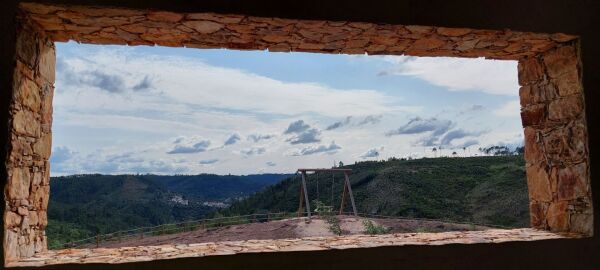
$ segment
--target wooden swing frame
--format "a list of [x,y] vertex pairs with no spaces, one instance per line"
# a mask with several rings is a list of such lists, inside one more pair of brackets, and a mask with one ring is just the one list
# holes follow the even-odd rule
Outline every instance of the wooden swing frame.
[[333,168],[328,169],[326,168],[301,168],[296,171],[301,174],[301,181],[298,212],[298,217],[301,217],[303,214],[303,206],[305,206],[307,210],[307,216],[310,221],[311,217],[311,212],[310,203],[308,197],[308,192],[306,182],[307,176],[307,172],[330,172],[334,173],[337,172],[342,172],[344,175],[344,186],[342,194],[341,203],[339,212],[339,216],[343,214],[343,210],[346,203],[346,197],[349,196],[354,216],[358,216],[355,204],[354,198],[349,179],[349,175],[352,171],[351,169]]

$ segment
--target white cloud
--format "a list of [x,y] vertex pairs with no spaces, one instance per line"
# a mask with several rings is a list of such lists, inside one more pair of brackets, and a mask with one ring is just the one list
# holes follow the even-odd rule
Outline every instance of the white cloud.
[[243,149],[240,152],[240,153],[245,156],[261,155],[265,153],[266,152],[266,148],[264,147],[251,147],[253,148]]
[[182,137],[176,139],[174,143],[173,148],[166,153],[168,154],[190,154],[199,153],[207,151],[211,143],[210,141],[200,137],[195,136],[190,138]]
[[226,141],[224,142],[224,146],[228,145],[232,145],[236,143],[241,140],[241,138],[239,134],[235,133],[231,135],[230,135]]
[[[327,131],[338,129],[352,124],[352,125],[356,126],[373,125],[377,124],[382,121],[381,120],[383,116],[381,115],[369,115],[365,116],[360,120],[358,122],[353,120],[359,120],[355,118],[357,117],[348,116],[344,119],[333,123],[327,126],[326,129]],[[354,124],[351,123],[354,122]]]
[[[65,56],[58,49],[59,66],[75,75],[80,74],[87,76],[83,81],[65,77],[65,73],[58,71],[54,104],[54,144],[69,148],[55,148],[51,173],[163,173],[189,173],[248,174],[263,170],[270,172],[293,172],[299,167],[328,167],[334,160],[351,163],[363,156],[377,155],[378,159],[417,153],[423,155],[423,146],[416,147],[410,143],[424,134],[419,129],[427,130],[425,134],[439,133],[439,137],[455,127],[467,130],[478,130],[478,125],[465,126],[466,122],[455,118],[450,121],[436,120],[436,112],[441,108],[433,108],[426,97],[411,94],[410,106],[397,106],[403,92],[390,92],[374,83],[370,89],[346,89],[298,80],[291,82],[277,80],[238,69],[212,66],[193,56],[160,56],[144,53],[145,49],[92,46],[78,45]],[[502,133],[494,126],[494,131],[477,138],[483,144],[512,138],[514,132]],[[512,122],[511,118],[499,118],[493,113],[485,113],[481,121],[492,119]],[[416,123],[402,127],[417,112],[422,117],[420,126]],[[449,139],[453,145],[466,143],[470,136],[460,139]],[[393,128],[403,136],[385,136],[385,132]],[[386,144],[385,151],[372,147]],[[449,104],[457,108],[465,108],[464,104]],[[372,68],[382,66],[381,58],[372,58],[381,61]],[[490,103],[481,103],[491,110]],[[290,125],[300,119],[304,121]]]
[[252,141],[256,143],[263,140],[268,140],[273,138],[276,136],[273,134],[252,134],[247,136],[247,140],[248,140]]
[[190,123],[188,123],[158,119],[145,116],[130,116],[113,114],[105,112],[100,114],[76,112],[62,114],[60,125],[84,126],[98,128],[109,128],[140,131],[144,132],[161,133],[171,134],[175,130],[201,130],[196,126]]
[[519,116],[520,114],[520,103],[518,100],[514,100],[506,103],[499,108],[493,111],[494,114],[498,116],[505,117],[512,117]]
[[[70,70],[74,75],[94,73],[110,74],[111,77],[119,78],[119,85],[128,85],[134,87],[145,80],[152,81],[152,88],[145,91],[127,91],[119,88],[119,91],[108,91],[98,90],[94,92],[104,92],[104,96],[99,100],[86,99],[85,108],[97,108],[118,107],[124,110],[134,110],[140,107],[114,98],[116,93],[125,94],[125,97],[135,97],[128,101],[136,102],[150,91],[161,96],[155,104],[176,103],[212,108],[244,110],[256,113],[266,113],[284,115],[295,115],[303,113],[315,113],[328,116],[342,116],[350,111],[358,115],[379,114],[405,108],[391,106],[392,102],[397,101],[397,97],[388,96],[381,92],[370,89],[338,89],[312,82],[285,82],[239,70],[208,65],[200,61],[187,58],[171,56],[144,55],[140,57],[131,50],[100,50],[79,57],[63,59],[65,70]],[[61,91],[79,92],[78,86],[65,84],[60,85]],[[62,80],[68,82],[67,77]]]
[[366,152],[360,156],[360,158],[365,159],[370,158],[374,158],[379,157],[381,153],[384,149],[384,147],[382,146],[378,148],[372,148],[370,149]]
[[518,94],[517,62],[504,60],[487,60],[483,58],[461,58],[439,57],[417,57],[395,56],[384,56],[384,59],[396,65],[393,69],[379,73],[382,75],[396,74],[416,77],[435,85],[445,87],[452,91],[480,91],[491,94],[517,96]]
[[352,118],[352,116],[347,116],[344,120],[340,121],[338,121],[332,124],[327,126],[326,129],[327,130],[332,130],[340,128],[347,125],[351,122]]
[[220,160],[218,159],[209,159],[205,160],[201,160],[199,163],[202,165],[208,165],[216,163]]
[[400,135],[405,134],[419,134],[427,132],[433,132],[433,135],[439,136],[447,131],[454,126],[453,121],[434,118],[424,119],[420,117],[413,118],[406,124],[397,129],[386,132],[387,137],[388,136]]
[[303,156],[316,154],[323,153],[331,154],[335,153],[341,149],[341,147],[334,142],[332,142],[328,145],[310,146],[300,149],[298,149],[290,154],[293,156]]
[[191,171],[190,168],[181,162],[176,162],[172,160],[164,158],[153,151],[136,151],[122,152],[122,149],[99,149],[91,153],[85,154],[63,147],[55,147],[52,152],[61,154],[67,149],[69,153],[69,158],[61,160],[51,160],[52,164],[52,176],[85,173],[105,173],[112,174],[135,173],[145,173],[166,174],[187,173]]

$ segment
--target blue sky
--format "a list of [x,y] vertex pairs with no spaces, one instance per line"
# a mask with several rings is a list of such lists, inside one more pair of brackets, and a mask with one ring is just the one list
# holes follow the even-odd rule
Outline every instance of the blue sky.
[[477,148],[499,144],[517,145],[522,143],[522,131],[519,114],[516,62],[455,58],[422,58],[398,56],[337,55],[298,53],[271,53],[263,51],[208,50],[141,46],[137,47],[85,45],[73,43],[57,43],[57,77],[54,104],[52,175],[80,173],[121,173],[194,174],[198,173],[241,174],[268,172],[291,172],[300,167],[328,167],[335,161],[351,162],[393,157],[412,157],[433,156],[431,149],[440,146],[449,154],[455,150],[461,155],[474,154]]

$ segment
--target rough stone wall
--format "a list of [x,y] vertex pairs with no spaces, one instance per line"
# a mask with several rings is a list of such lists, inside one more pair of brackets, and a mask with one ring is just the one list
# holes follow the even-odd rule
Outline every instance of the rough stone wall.
[[[481,231],[457,231],[430,233],[406,233],[379,235],[354,235],[310,237],[291,239],[271,239],[213,242],[186,244],[166,244],[162,245],[112,248],[91,248],[53,250],[43,253],[36,254],[31,257],[6,264],[10,267],[36,267],[60,264],[69,264],[106,263],[115,264],[141,262],[151,260],[156,260],[211,256],[256,253],[261,253],[286,252],[291,252],[329,250],[342,250],[349,249],[417,245],[429,245],[434,246],[450,244],[494,244],[512,241],[534,241],[566,238],[570,236],[526,228],[508,230],[504,229],[493,229]],[[212,268],[229,269],[228,266],[220,265]],[[246,266],[240,269],[254,269],[254,268]],[[285,269],[291,267],[278,267],[275,269]],[[127,269],[136,268],[130,264]],[[202,268],[192,266],[189,268]],[[260,269],[264,269],[262,264]]]
[[436,27],[375,24],[370,23],[296,20],[204,13],[177,13],[157,11],[83,7],[67,7],[25,3],[20,6],[26,13],[18,30],[17,55],[13,89],[14,101],[10,108],[10,139],[6,164],[8,179],[4,192],[6,197],[4,252],[7,261],[31,256],[46,249],[44,230],[47,224],[47,207],[49,196],[49,158],[51,146],[52,103],[55,59],[54,41],[74,40],[79,42],[103,44],[153,45],[200,48],[222,48],[279,51],[283,52],[296,51],[328,53],[474,57],[519,60],[519,76],[523,126],[525,127],[525,146],[532,227],[563,232],[577,232],[591,236],[593,227],[586,125],[583,112],[583,91],[581,85],[581,66],[575,41],[577,37],[563,34],[549,34]]
[[551,34],[521,32],[506,30],[502,31],[408,25],[397,25],[339,21],[320,21],[300,20],[206,13],[178,13],[159,11],[120,9],[101,7],[88,7],[45,5],[33,3],[22,3],[21,6],[35,22],[39,24],[54,41],[74,40],[82,43],[163,46],[199,48],[222,48],[252,50],[267,50],[275,52],[288,52],[292,51],[307,52],[355,54],[374,54],[428,56],[484,57],[492,59],[508,59],[517,60],[526,56],[532,56],[573,40],[577,37],[559,33]]
[[525,58],[519,61],[519,68],[520,97],[522,109],[521,114],[525,137],[525,152],[532,227],[561,232],[576,232],[591,236],[593,232],[593,213],[591,191],[590,187],[587,130],[584,108],[584,99],[581,78],[581,64],[579,59],[577,43],[559,47],[536,56]]
[[32,24],[18,25],[15,64],[16,66],[13,79],[13,101],[9,108],[10,112],[8,153],[6,163],[8,178],[4,191],[6,209],[4,215],[4,256],[7,261],[19,258],[30,257],[35,253],[47,250],[47,241],[44,230],[47,224],[47,208],[49,196],[49,159],[51,148],[52,97],[53,96],[55,72],[55,50],[53,42],[45,37],[43,31]]

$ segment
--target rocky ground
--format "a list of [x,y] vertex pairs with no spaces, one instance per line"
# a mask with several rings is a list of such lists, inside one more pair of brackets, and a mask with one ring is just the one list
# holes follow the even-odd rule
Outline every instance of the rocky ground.
[[[308,222],[302,218],[295,218],[269,222],[234,225],[209,230],[201,229],[193,231],[166,235],[137,237],[125,239],[121,241],[110,241],[100,243],[100,247],[110,248],[155,245],[172,244],[185,244],[230,241],[277,239],[329,236],[336,236],[329,229],[329,224],[324,220],[317,217]],[[432,221],[397,219],[370,219],[374,224],[378,224],[390,229],[390,233],[429,232],[481,230],[491,229],[488,227]],[[352,216],[339,216],[342,235],[354,235],[365,234],[365,230],[362,217],[357,218]],[[85,247],[96,247],[92,245]]]

